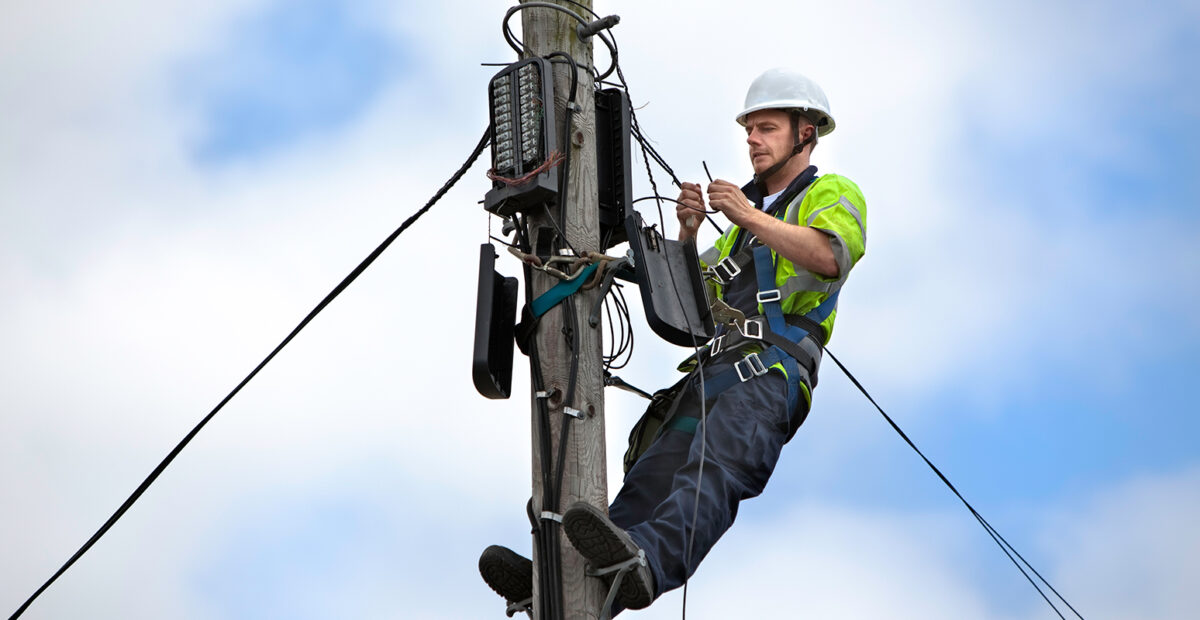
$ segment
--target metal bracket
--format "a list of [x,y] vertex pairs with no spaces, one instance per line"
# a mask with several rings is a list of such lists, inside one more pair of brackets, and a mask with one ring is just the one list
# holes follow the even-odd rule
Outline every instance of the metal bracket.
[[570,407],[564,406],[563,411],[564,414],[573,417],[577,419],[581,419],[585,416],[580,410]]

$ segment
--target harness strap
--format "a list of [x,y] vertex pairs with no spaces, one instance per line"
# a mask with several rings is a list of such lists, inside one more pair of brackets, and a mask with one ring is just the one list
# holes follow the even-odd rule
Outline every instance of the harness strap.
[[[787,379],[789,411],[794,411],[800,397],[801,381],[811,389],[816,383],[815,377],[819,364],[819,351],[806,350],[805,338],[821,339],[824,335],[821,325],[836,308],[839,290],[835,292],[814,309],[802,317],[793,317],[792,322],[783,314],[780,297],[774,294],[774,262],[767,246],[759,246],[753,249],[759,290],[758,301],[762,305],[766,322],[765,328],[758,330],[744,329],[741,335],[744,339],[761,339],[766,347],[761,353],[753,354],[736,363],[733,368],[705,381],[705,400],[711,400],[734,385],[765,373],[756,371],[779,364],[783,367]],[[672,420],[668,427],[685,430],[687,426],[695,427],[694,423]],[[759,323],[748,320],[744,326]],[[748,336],[745,332],[754,332],[755,338]],[[811,364],[803,363],[812,359]]]
[[563,300],[576,292],[587,282],[598,267],[598,264],[594,263],[584,268],[575,278],[559,282],[531,302],[532,313],[535,318],[540,317]]

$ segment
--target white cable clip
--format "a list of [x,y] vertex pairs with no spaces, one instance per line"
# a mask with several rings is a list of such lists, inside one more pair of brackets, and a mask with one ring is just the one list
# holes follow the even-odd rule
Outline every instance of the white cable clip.
[[584,417],[582,412],[580,410],[570,407],[564,406],[563,413],[577,419],[581,419]]
[[544,511],[540,513],[540,518],[544,520],[549,520],[557,522],[561,524],[563,520],[563,515],[549,511]]

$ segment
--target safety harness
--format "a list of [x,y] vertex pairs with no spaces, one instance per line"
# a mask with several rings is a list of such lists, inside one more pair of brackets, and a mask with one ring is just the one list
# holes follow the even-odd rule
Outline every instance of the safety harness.
[[[822,345],[826,337],[822,324],[836,309],[841,282],[821,283],[828,295],[824,301],[804,315],[784,315],[782,302],[793,286],[785,286],[783,291],[776,284],[776,260],[769,247],[751,241],[707,270],[706,276],[714,278],[727,289],[739,275],[753,263],[757,287],[756,300],[762,309],[762,316],[745,317],[743,312],[718,299],[713,301],[713,316],[721,324],[707,351],[706,359],[712,359],[723,351],[739,349],[749,344],[756,344],[762,349],[750,353],[734,363],[732,368],[704,381],[704,399],[710,402],[732,387],[768,373],[773,366],[780,365],[787,380],[787,402],[789,411],[795,411],[802,394],[802,383],[810,392],[816,385]],[[700,422],[696,417],[678,414],[672,410],[662,428],[694,432]],[[800,205],[813,183],[809,182],[795,198],[784,203]],[[703,364],[698,362],[696,373]]]
[[[721,328],[707,350],[707,359],[712,359],[723,351],[740,348],[748,343],[758,343],[763,350],[750,353],[734,363],[732,368],[704,381],[704,398],[709,403],[731,387],[764,375],[775,365],[781,366],[786,377],[788,411],[795,411],[802,393],[801,382],[810,390],[816,386],[821,354],[819,342],[824,342],[824,330],[820,324],[836,309],[838,290],[814,309],[802,316],[788,316],[783,313],[781,292],[775,285],[775,268],[769,247],[759,246],[752,249],[758,286],[757,300],[763,310],[763,316],[747,318],[739,311],[726,306],[723,311],[735,313]],[[677,414],[670,416],[663,428],[694,433],[699,423],[699,417]],[[699,364],[695,372],[702,371]]]

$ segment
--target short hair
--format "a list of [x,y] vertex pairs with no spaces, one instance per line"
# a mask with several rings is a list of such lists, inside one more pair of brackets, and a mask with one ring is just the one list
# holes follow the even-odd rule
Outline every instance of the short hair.
[[808,125],[812,127],[813,131],[810,148],[809,149],[810,153],[817,148],[819,129],[816,123],[807,111],[796,108],[791,110],[791,115],[793,122],[797,122],[794,133],[798,139],[800,131],[803,127],[797,123],[802,120]]

